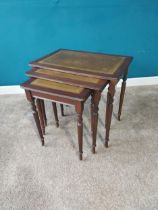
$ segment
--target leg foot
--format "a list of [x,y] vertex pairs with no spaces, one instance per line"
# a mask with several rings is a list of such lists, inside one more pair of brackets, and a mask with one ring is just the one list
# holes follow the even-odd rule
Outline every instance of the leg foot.
[[42,146],[46,145],[45,144],[44,139],[42,139]]
[[95,151],[95,147],[92,147],[92,153],[95,154],[96,152]]
[[60,104],[61,112],[61,116],[64,116],[64,108],[63,104]]
[[105,147],[108,148],[108,141],[105,141]]
[[82,154],[79,154],[79,160],[82,160]]

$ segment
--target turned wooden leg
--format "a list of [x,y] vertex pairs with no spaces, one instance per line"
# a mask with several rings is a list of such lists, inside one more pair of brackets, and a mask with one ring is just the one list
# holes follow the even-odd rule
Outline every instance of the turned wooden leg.
[[122,107],[124,99],[125,92],[126,86],[127,75],[128,74],[124,75],[122,84],[121,88],[120,99],[119,104],[118,117],[119,122],[120,120],[120,119],[122,111]]
[[63,104],[60,104],[61,112],[61,116],[64,116],[64,108]]
[[44,146],[44,138],[42,132],[41,125],[40,127],[40,122],[37,110],[36,111],[35,101],[34,103],[34,98],[31,98],[30,102],[33,113],[33,116],[38,130],[41,140],[42,146]]
[[56,125],[56,127],[59,127],[59,123],[57,111],[57,107],[55,102],[52,102],[52,103],[54,114]]
[[39,117],[42,130],[43,135],[45,135],[45,126],[43,114],[42,112],[41,101],[40,99],[36,99],[36,103]]
[[92,140],[92,153],[95,153],[96,141],[97,132],[98,118],[98,112],[99,108],[98,107],[101,95],[101,92],[99,91],[94,91],[93,95],[92,93],[91,104],[91,124]]
[[93,111],[94,107],[94,97],[93,99],[94,95],[94,91],[92,91],[91,96],[91,103],[90,107],[91,119],[91,130],[92,144],[92,151],[93,149],[93,137],[94,139],[93,135],[94,137],[94,131],[93,133],[94,129],[93,127],[94,127]]
[[113,105],[115,90],[115,86],[116,84],[114,82],[110,81],[107,95],[107,100],[106,111],[105,126],[106,130],[105,143],[105,147],[108,147],[109,137],[110,128],[111,124],[111,121],[113,109]]
[[46,116],[45,107],[44,100],[40,100],[42,113],[44,121],[45,126],[47,126],[47,120]]
[[79,102],[77,103],[75,109],[76,107],[77,116],[77,120],[78,136],[79,152],[79,159],[82,160],[83,148],[82,149],[83,145],[83,121],[82,117],[83,109],[83,103],[81,102]]

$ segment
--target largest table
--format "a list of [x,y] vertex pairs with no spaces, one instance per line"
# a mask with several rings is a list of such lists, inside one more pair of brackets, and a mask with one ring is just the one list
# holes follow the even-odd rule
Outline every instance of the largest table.
[[[61,81],[60,77],[64,83],[73,84],[84,87],[88,88],[93,89],[96,100],[100,99],[102,89],[100,89],[96,86],[91,86],[91,82],[87,82],[87,77],[90,81],[93,79],[97,79],[97,78],[101,79],[106,82],[108,79],[108,86],[107,99],[105,121],[106,134],[105,137],[105,146],[108,147],[109,135],[110,128],[113,108],[113,104],[116,86],[116,85],[120,79],[123,79],[121,90],[119,106],[118,115],[118,119],[120,120],[124,96],[126,87],[126,83],[128,71],[128,67],[132,60],[132,56],[112,55],[110,54],[96,53],[79,51],[60,49],[48,55],[41,58],[30,63],[30,65],[34,67],[34,69],[28,72],[29,77],[30,76],[40,77],[51,80],[51,76],[52,71],[57,73],[56,77],[58,82],[62,82]],[[76,75],[76,79],[72,76],[71,78],[64,76],[60,76],[62,72],[62,75],[67,74]],[[86,81],[82,81],[78,79],[81,75],[86,77]],[[54,78],[53,74],[52,78]]]

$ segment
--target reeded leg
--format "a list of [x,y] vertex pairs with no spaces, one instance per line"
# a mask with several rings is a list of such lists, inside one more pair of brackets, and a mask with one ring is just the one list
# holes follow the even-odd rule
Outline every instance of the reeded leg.
[[107,96],[106,114],[105,123],[106,132],[105,141],[105,147],[108,147],[109,138],[109,134],[110,130],[111,122],[113,107],[113,103],[114,99],[113,99],[115,92],[115,83],[113,83],[112,80],[109,84],[109,86]]
[[41,125],[40,127],[40,122],[37,110],[36,109],[35,103],[33,97],[30,102],[33,113],[34,120],[35,120],[38,131],[41,139],[42,146],[44,146],[44,138],[42,132]]
[[91,124],[92,140],[92,153],[95,153],[96,141],[97,132],[98,118],[98,112],[99,108],[98,107],[101,95],[101,92],[99,91],[94,91],[93,95],[92,93],[91,104]]
[[46,116],[45,107],[44,100],[40,100],[42,113],[44,121],[45,126],[47,126],[47,120]]
[[40,118],[40,122],[42,130],[43,135],[45,135],[45,125],[43,116],[41,104],[41,100],[40,99],[36,99],[36,103],[39,117]]
[[119,103],[118,118],[119,122],[120,120],[120,119],[122,111],[122,107],[124,99],[125,92],[126,86],[127,75],[124,75],[122,84],[121,88],[120,99]]
[[82,117],[83,109],[83,104],[82,102],[78,102],[75,108],[76,108],[77,116],[77,120],[78,136],[79,152],[79,159],[82,160],[83,148],[82,150],[83,146],[83,121]]
[[64,108],[63,104],[60,104],[61,112],[61,116],[64,116]]
[[52,102],[52,103],[54,114],[55,119],[56,123],[56,127],[59,127],[59,123],[57,111],[56,103],[54,102]]

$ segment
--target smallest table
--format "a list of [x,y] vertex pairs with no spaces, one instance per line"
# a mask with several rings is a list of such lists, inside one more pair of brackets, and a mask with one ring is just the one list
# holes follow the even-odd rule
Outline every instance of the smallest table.
[[91,111],[91,120],[92,142],[92,152],[95,153],[96,139],[97,128],[98,118],[98,109],[99,99],[101,98],[98,98],[91,93],[91,90],[85,88],[64,84],[59,83],[42,79],[29,79],[29,80],[22,84],[21,83],[21,87],[25,89],[25,91],[27,99],[31,104],[33,114],[36,124],[41,140],[42,145],[44,145],[44,139],[43,134],[40,123],[40,117],[38,112],[36,108],[36,103],[34,102],[42,99],[42,100],[46,99],[55,102],[66,104],[74,105],[77,115],[78,140],[79,148],[79,159],[82,160],[82,156],[83,150],[82,152],[83,138],[83,124],[82,115],[84,107],[84,103],[91,94],[92,98],[91,100],[93,103],[94,108]]

